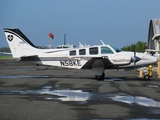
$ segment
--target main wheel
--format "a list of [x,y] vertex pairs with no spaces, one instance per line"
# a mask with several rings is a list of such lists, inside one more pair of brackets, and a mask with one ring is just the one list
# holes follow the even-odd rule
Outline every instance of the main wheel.
[[95,78],[98,80],[104,80],[105,74],[106,73],[102,73],[102,75],[95,75]]

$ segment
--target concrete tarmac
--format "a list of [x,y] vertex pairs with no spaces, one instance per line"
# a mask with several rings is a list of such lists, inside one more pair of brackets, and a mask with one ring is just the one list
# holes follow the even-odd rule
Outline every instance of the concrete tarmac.
[[106,70],[105,73],[106,76],[104,81],[98,81],[94,79],[94,74],[89,70],[79,70],[60,68],[56,67],[38,66],[33,64],[11,61],[0,61],[0,120],[106,120],[119,119],[136,120],[140,119],[141,120],[160,119],[160,79],[156,78],[157,74],[155,72],[150,81],[146,81],[138,77],[138,71],[110,70]]

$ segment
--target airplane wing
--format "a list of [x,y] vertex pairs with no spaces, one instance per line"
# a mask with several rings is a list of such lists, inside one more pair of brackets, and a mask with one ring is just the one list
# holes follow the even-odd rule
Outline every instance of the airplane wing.
[[92,58],[84,65],[83,66],[81,69],[92,69],[92,67],[93,63],[97,60],[102,60],[103,64],[105,67],[106,68],[112,67],[115,65],[112,63],[111,62],[109,59],[104,59],[101,57],[95,57],[93,58]]
[[120,57],[114,56],[109,56],[111,57],[107,56],[103,56],[105,57],[95,57],[91,58],[86,64],[85,63],[81,69],[92,69],[92,67],[96,67],[95,63],[98,65],[96,66],[101,66],[102,68],[102,65],[105,69],[118,68],[118,66],[121,66],[128,65],[132,62],[132,58],[129,56],[118,56]]

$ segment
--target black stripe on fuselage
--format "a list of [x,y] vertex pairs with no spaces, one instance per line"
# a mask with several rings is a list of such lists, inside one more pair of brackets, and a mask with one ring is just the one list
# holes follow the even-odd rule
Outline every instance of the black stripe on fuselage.
[[[36,56],[33,56],[29,57],[23,57],[22,56],[21,61],[58,61],[71,60],[77,60],[77,58],[73,58],[61,57],[40,57]],[[88,60],[92,58],[86,57],[88,58],[83,58],[84,60]]]
[[33,47],[37,48],[24,34],[18,29],[10,29],[4,28],[4,32],[7,32],[13,34],[19,38],[24,42],[27,43]]
[[54,49],[54,51],[44,52],[46,53],[50,53],[61,52],[66,51],[75,50],[77,49],[72,49],[68,48],[70,49]]

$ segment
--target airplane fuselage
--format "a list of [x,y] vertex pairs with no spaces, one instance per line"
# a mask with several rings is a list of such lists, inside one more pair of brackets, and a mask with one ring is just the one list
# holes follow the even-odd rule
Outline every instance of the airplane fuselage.
[[[59,49],[35,49],[36,52],[34,53],[38,53],[37,56],[33,56],[21,58],[22,61],[26,61],[32,62],[38,64],[48,65],[62,67],[68,68],[85,69],[92,69],[92,67],[100,66],[104,66],[106,70],[107,69],[118,69],[129,68],[133,68],[135,67],[135,63],[133,61],[134,52],[127,52],[118,50],[118,53],[112,46],[108,45],[96,45],[98,46],[93,46],[81,48],[75,48],[69,49],[71,48]],[[151,56],[144,53],[136,53],[136,56],[142,60],[140,60],[136,62],[136,67],[142,67],[156,62],[158,60],[157,59]],[[95,60],[92,64],[92,66],[88,63],[87,62],[94,58]],[[29,48],[24,48],[27,50],[29,50]],[[83,66],[86,65],[86,67]],[[108,61],[109,59],[109,63]]]
[[53,66],[69,68],[82,69],[92,69],[95,73],[95,77],[98,79],[103,79],[105,75],[104,74],[104,70],[107,69],[122,69],[139,67],[143,67],[147,65],[153,64],[157,62],[157,58],[143,53],[127,52],[122,51],[119,49],[110,45],[107,45],[102,42],[102,45],[89,46],[85,46],[81,45],[81,47],[77,48],[69,48],[61,49],[59,46],[58,49],[40,49],[35,46],[20,30],[15,28],[13,29],[6,29],[5,27],[4,31],[6,36],[6,39],[8,43],[12,53],[13,58],[18,60],[20,61],[31,62],[36,64],[40,64],[49,66]]

